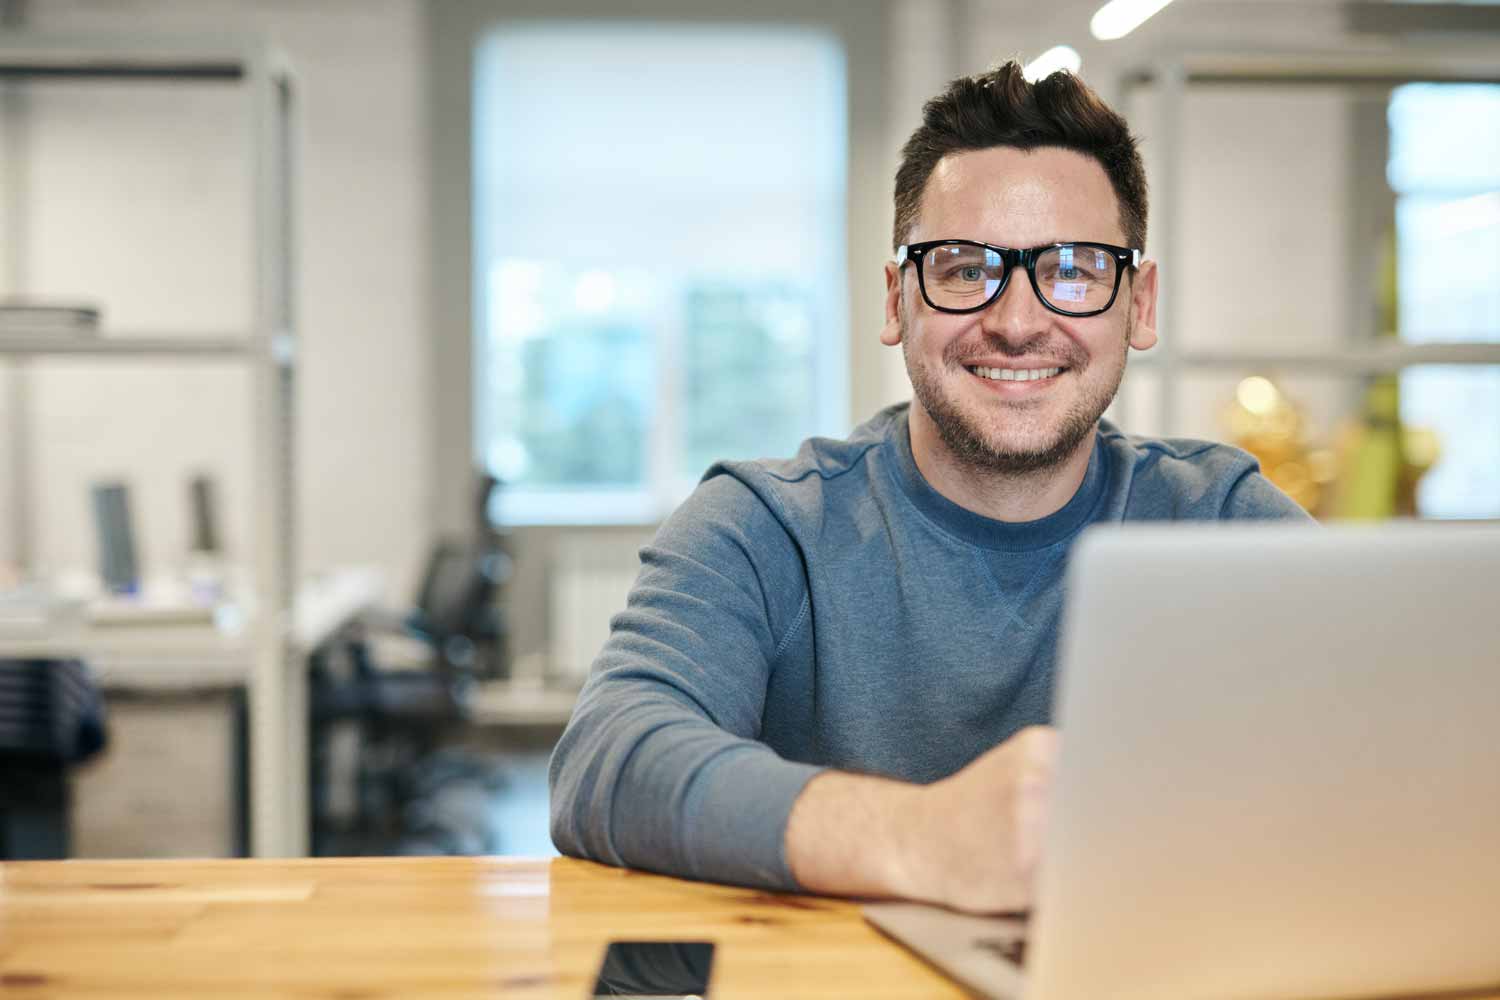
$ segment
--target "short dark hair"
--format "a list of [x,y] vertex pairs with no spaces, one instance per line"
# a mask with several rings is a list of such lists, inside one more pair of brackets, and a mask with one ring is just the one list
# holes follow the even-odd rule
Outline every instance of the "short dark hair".
[[1130,247],[1144,249],[1147,224],[1147,181],[1137,142],[1124,120],[1072,72],[1058,71],[1034,84],[1026,79],[1019,63],[1011,61],[983,74],[958,78],[941,94],[928,101],[923,108],[923,121],[906,142],[895,180],[895,213],[892,249],[904,244],[916,221],[926,183],[939,162],[948,154],[1003,146],[1026,150],[1056,146],[1089,156],[1101,164],[1119,201],[1121,226]]

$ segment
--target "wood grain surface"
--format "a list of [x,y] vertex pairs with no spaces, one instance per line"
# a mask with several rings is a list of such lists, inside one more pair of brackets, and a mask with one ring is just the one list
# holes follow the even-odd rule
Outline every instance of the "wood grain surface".
[[383,1000],[387,998],[585,998],[606,944],[611,939],[717,941],[712,990],[715,1000],[776,997],[962,997],[957,988],[865,924],[853,903],[694,883],[568,859],[366,859],[24,862],[0,864],[0,995],[9,1000],[44,998],[211,998],[292,997],[310,1000]]
[[394,1000],[398,998],[586,998],[605,946],[612,939],[717,941],[711,995],[716,1000],[780,997],[835,998],[962,998],[958,988],[865,924],[854,903],[695,883],[568,859],[439,858],[12,862],[0,864],[0,996],[6,1000],[284,997],[302,1000]]

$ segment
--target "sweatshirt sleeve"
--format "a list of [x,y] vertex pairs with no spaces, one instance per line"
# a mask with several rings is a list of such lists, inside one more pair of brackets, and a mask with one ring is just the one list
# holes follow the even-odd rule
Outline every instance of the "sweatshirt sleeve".
[[797,889],[784,855],[784,832],[793,802],[820,767],[787,761],[758,740],[769,681],[778,655],[798,630],[809,627],[806,576],[799,548],[761,497],[733,476],[722,474],[706,479],[641,552],[642,565],[624,611],[612,618],[610,638],[596,660],[549,766],[553,842],[565,854],[692,878],[776,889]]

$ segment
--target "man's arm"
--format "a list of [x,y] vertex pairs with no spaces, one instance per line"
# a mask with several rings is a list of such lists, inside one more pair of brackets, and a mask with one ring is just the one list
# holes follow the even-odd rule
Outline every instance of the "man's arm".
[[779,889],[925,900],[982,912],[1025,908],[1038,853],[1056,734],[1043,728],[1023,731],[947,779],[924,786],[831,771],[782,759],[759,740],[767,688],[778,655],[808,622],[806,582],[800,555],[775,517],[742,483],[723,476],[703,484],[643,552],[643,569],[579,700],[549,768],[553,840],[563,853],[683,876]]
[[785,865],[783,834],[792,803],[819,768],[782,759],[760,740],[767,689],[776,659],[799,628],[808,628],[806,574],[795,545],[766,504],[740,481],[723,474],[704,482],[642,552],[642,567],[625,610],[613,618],[611,636],[596,662],[550,764],[552,836],[563,853],[688,877],[782,889],[797,887]]
[[920,900],[975,912],[1009,912],[1030,908],[1047,820],[1049,797],[1058,744],[1056,729],[1033,726],[1016,734],[950,777],[926,786],[830,771],[809,781],[792,810],[785,835],[788,865],[800,886],[808,891],[839,895]]

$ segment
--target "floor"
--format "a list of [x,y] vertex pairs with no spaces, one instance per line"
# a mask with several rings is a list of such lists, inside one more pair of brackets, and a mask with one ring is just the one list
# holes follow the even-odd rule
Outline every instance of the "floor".
[[[353,737],[350,741],[331,739],[326,821],[315,838],[314,853],[331,856],[436,855],[446,854],[556,857],[549,830],[548,764],[558,731],[468,730],[461,738],[437,750],[412,758],[408,750],[391,757],[392,747],[359,750],[358,738],[350,728],[338,735]],[[378,778],[360,780],[360,760]]]
[[519,752],[504,752],[496,754],[508,784],[494,799],[491,815],[500,835],[502,854],[513,856],[548,857],[557,855],[549,834],[547,769],[549,754],[545,749]]

